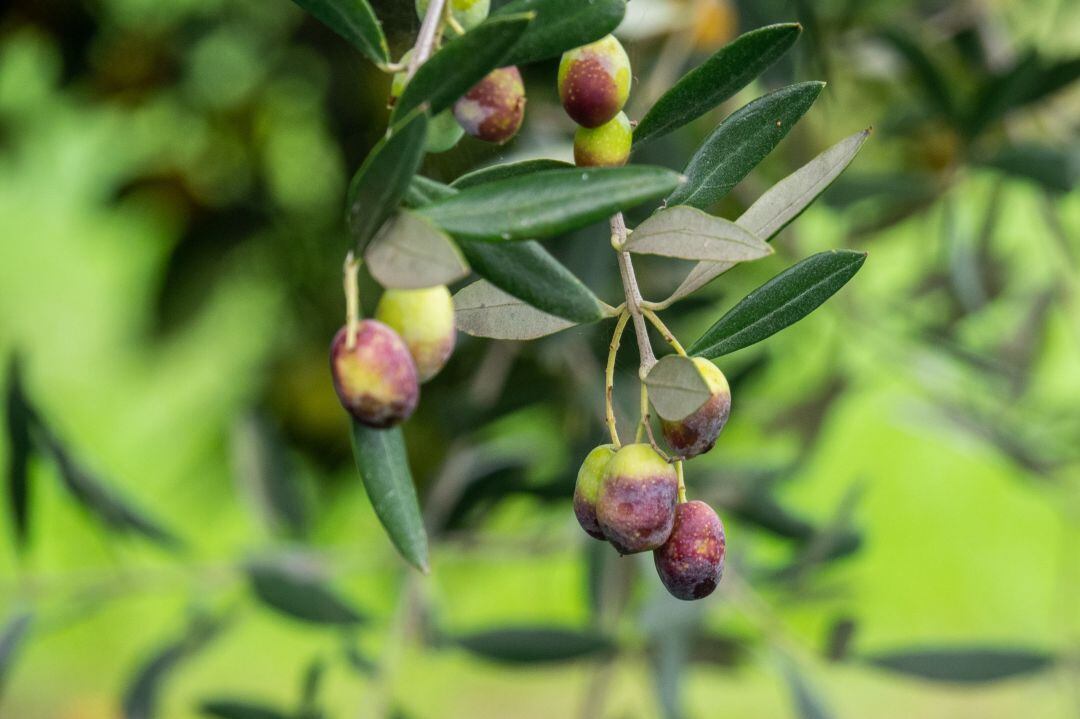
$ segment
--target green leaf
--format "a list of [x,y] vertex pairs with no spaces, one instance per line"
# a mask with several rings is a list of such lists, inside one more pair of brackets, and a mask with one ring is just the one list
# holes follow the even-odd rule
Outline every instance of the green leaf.
[[669,133],[705,114],[732,96],[768,68],[794,44],[802,30],[801,25],[790,23],[772,25],[757,29],[740,36],[722,48],[702,64],[689,72],[664,94],[651,108],[634,131],[633,142],[636,146]]
[[212,699],[201,702],[199,710],[203,715],[220,719],[290,719],[290,715],[286,712],[282,712],[266,706],[242,701],[223,699]]
[[367,0],[293,0],[297,4],[329,27],[377,64],[387,63],[389,59],[389,50],[379,21]]
[[782,660],[782,670],[791,692],[796,715],[800,719],[830,719],[833,715],[825,705],[816,690],[802,674],[798,667],[788,660]]
[[520,65],[557,56],[567,50],[591,43],[614,31],[622,20],[626,10],[626,0],[517,0],[504,6],[495,12],[495,16],[527,12],[536,12],[536,18],[511,51],[504,64],[509,65]]
[[907,34],[894,28],[883,32],[882,36],[904,59],[915,74],[918,83],[930,106],[946,119],[952,121],[956,119],[957,113],[953,100],[953,93],[941,71],[920,46]]
[[147,662],[140,667],[123,699],[123,715],[125,719],[153,719],[158,716],[158,697],[166,680],[183,662],[198,653],[212,640],[218,636],[224,627],[221,621],[198,615],[190,624],[184,636],[175,642],[167,645],[154,654]]
[[1034,182],[1051,192],[1066,193],[1074,189],[1080,179],[1080,151],[1073,147],[1059,149],[1043,145],[1027,143],[1003,148],[997,154],[978,160],[979,164],[998,170],[1014,177]]
[[1050,668],[1057,662],[1052,654],[1040,650],[1021,648],[961,647],[911,649],[865,656],[866,661],[878,667],[902,674],[932,681],[964,684],[990,682],[1040,672]]
[[681,420],[700,408],[711,396],[708,386],[693,360],[679,355],[667,355],[659,360],[650,370],[645,380],[649,393],[649,399],[661,418],[671,421]]
[[29,612],[19,612],[9,619],[0,634],[0,698],[2,698],[4,687],[20,648],[28,633],[33,617]]
[[457,238],[493,241],[540,239],[582,227],[647,201],[654,200],[676,188],[680,181],[679,175],[664,168],[645,166],[630,166],[617,168],[581,168],[550,170],[499,180],[472,187],[424,208],[420,211]]
[[494,629],[455,637],[450,641],[473,654],[495,662],[507,664],[536,664],[565,662],[586,657],[611,654],[615,649],[615,645],[609,638],[596,632],[552,627],[514,627]]
[[1040,72],[1033,80],[1021,100],[1022,105],[1036,102],[1069,86],[1080,79],[1080,55],[1046,64],[1046,60],[1039,60]]
[[397,209],[423,159],[428,119],[422,110],[416,110],[390,129],[387,135],[375,146],[351,181],[347,197],[347,223],[357,252],[362,253],[373,236],[382,225]]
[[64,488],[87,510],[113,531],[122,533],[131,532],[142,536],[162,546],[175,549],[182,544],[177,537],[143,512],[119,497],[114,491],[76,462],[68,450],[50,430],[41,425],[43,441],[57,464]]
[[480,241],[462,240],[459,244],[476,273],[496,287],[546,313],[577,323],[587,323],[601,319],[604,315],[602,303],[579,279],[557,260],[539,243],[532,241],[499,244]]
[[857,273],[865,259],[866,253],[847,250],[834,250],[814,255],[789,268],[749,294],[704,333],[687,351],[691,354],[713,359],[759,342],[802,319],[835,293]]
[[825,84],[818,82],[807,82],[791,85],[763,96],[741,108],[720,123],[691,159],[684,173],[689,179],[668,198],[667,205],[689,205],[706,209],[723,197],[775,148],[818,97]]
[[428,545],[426,533],[405,451],[405,444],[400,428],[382,430],[369,428],[352,420],[352,433],[354,454],[360,475],[375,512],[395,546],[404,558],[417,568],[426,573],[428,569]]
[[733,264],[758,259],[772,254],[773,250],[767,243],[736,223],[710,215],[692,207],[676,206],[655,213],[632,231],[625,248],[636,254],[650,254],[690,260],[706,260]]
[[[846,168],[858,153],[869,134],[870,129],[851,135],[825,151],[798,170],[782,180],[767,191],[736,220],[736,224],[746,229],[765,241],[771,240],[777,233],[800,215]],[[698,263],[666,302],[667,305],[691,294],[734,266],[733,262],[717,262],[703,261]]]
[[17,355],[13,353],[9,361],[6,400],[6,420],[8,453],[7,492],[17,548],[21,550],[26,544],[29,526],[29,505],[30,499],[28,466],[34,450],[31,438],[31,427],[34,420],[34,414],[23,386],[21,364]]
[[422,64],[408,84],[395,105],[392,118],[402,118],[423,104],[427,104],[429,113],[433,117],[449,107],[494,69],[510,64],[505,60],[508,52],[529,25],[533,15],[525,14],[493,16],[471,31],[449,42]]
[[475,170],[461,176],[452,182],[451,186],[459,190],[494,181],[546,170],[571,168],[575,165],[558,160],[541,158],[510,163],[497,164]]
[[274,563],[259,561],[249,564],[246,569],[252,591],[262,603],[278,612],[304,622],[328,625],[356,625],[366,621],[364,616],[328,586],[317,565],[309,558],[302,555],[295,555]]
[[480,280],[460,290],[454,297],[456,326],[460,330],[473,336],[507,340],[533,340],[573,327],[576,323],[544,312],[505,292],[484,280]]
[[414,208],[422,207],[439,199],[455,194],[455,190],[450,186],[420,175],[413,175],[402,201],[409,207]]
[[238,424],[234,432],[233,445],[234,460],[241,484],[271,531],[283,533],[288,536],[301,537],[306,534],[308,522],[305,500],[295,469],[284,445],[284,439],[265,417],[252,412]]
[[364,256],[369,270],[374,278],[384,287],[398,289],[419,289],[449,284],[468,275],[469,268],[460,251],[451,238],[436,227],[426,218],[409,211],[402,211],[387,222],[369,245]]

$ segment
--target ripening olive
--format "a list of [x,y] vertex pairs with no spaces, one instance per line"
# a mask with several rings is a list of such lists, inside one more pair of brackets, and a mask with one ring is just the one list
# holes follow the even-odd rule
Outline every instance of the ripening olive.
[[390,327],[376,320],[366,319],[358,323],[352,348],[347,343],[347,327],[343,327],[336,335],[331,345],[330,362],[334,387],[343,406],[357,421],[374,428],[386,428],[397,424],[408,418],[416,408],[419,397],[419,384],[416,366],[404,341]]
[[722,523],[716,513],[709,505],[699,501],[683,502],[676,507],[674,526],[666,543],[654,552],[654,564],[664,585],[674,597],[684,600],[700,599],[711,594],[721,580],[725,555],[725,535]]
[[730,414],[731,404],[731,396],[728,382],[719,368],[707,359],[696,357],[694,361],[706,383],[711,394],[710,398],[699,408],[688,416],[678,421],[661,420],[661,424],[664,436],[669,446],[677,455],[687,459],[700,455],[712,449]]
[[420,382],[425,382],[437,375],[449,359],[455,346],[456,332],[453,303],[450,293],[444,285],[429,288],[413,290],[389,289],[384,292],[376,308],[375,318],[397,332],[405,343],[416,365]]
[[517,67],[509,66],[494,70],[472,88],[454,104],[453,112],[457,121],[469,135],[483,141],[499,144],[505,143],[516,135],[522,124],[524,117],[526,100],[523,80]]
[[614,36],[609,35],[593,43],[563,53],[558,70],[558,89],[561,101],[566,112],[579,125],[589,128],[599,127],[613,118],[622,110],[628,98],[631,84],[631,68],[629,59],[623,47]]
[[580,525],[588,534],[598,539],[605,539],[597,520],[596,507],[599,489],[605,468],[616,452],[614,445],[606,444],[595,448],[588,454],[579,470],[575,486],[573,501],[574,511]]
[[673,526],[678,487],[676,469],[669,464],[648,444],[630,444],[619,449],[605,467],[596,502],[596,513],[599,526],[604,535],[621,554],[629,554],[656,549],[666,541]]

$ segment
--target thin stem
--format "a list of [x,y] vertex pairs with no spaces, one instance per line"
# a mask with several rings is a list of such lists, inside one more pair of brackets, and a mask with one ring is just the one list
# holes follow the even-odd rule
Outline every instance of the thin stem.
[[621,342],[621,338],[629,318],[629,314],[623,311],[619,316],[609,347],[609,352],[605,374],[605,417],[612,444],[617,448],[622,446],[618,435],[613,405],[613,394],[614,372],[617,353]]
[[398,62],[396,63],[381,63],[377,65],[378,69],[383,72],[389,74],[395,74],[407,70],[407,64]]
[[684,461],[681,459],[675,462],[675,466],[678,480],[678,495],[677,500],[680,504],[686,502],[686,491],[684,475]]
[[644,430],[647,423],[646,418],[648,414],[648,400],[647,387],[644,382],[640,382],[640,413],[635,435],[635,443],[640,443],[642,439]]
[[651,414],[649,410],[648,391],[647,385],[641,381],[641,417],[636,436],[636,442],[640,442],[643,429],[648,438],[650,446],[657,454],[667,462],[671,462],[672,458],[659,446],[654,435],[651,423]]
[[618,213],[611,218],[612,243],[618,250],[617,255],[627,308],[633,320],[641,362],[639,370],[639,378],[643,380],[656,361],[648,336],[647,327],[642,314],[641,305],[643,301],[629,253],[618,248],[625,246],[627,231],[622,213]]
[[440,26],[447,0],[430,0],[426,13],[421,25],[414,51],[409,63],[406,80],[411,80],[420,66],[431,56],[435,47],[437,32]]
[[358,273],[361,262],[355,259],[354,254],[350,249],[346,257],[343,270],[344,278],[344,290],[346,298],[346,346],[350,351],[355,347],[356,337],[361,311],[359,297]]
[[685,350],[667,326],[663,322],[655,312],[647,308],[643,308],[643,314],[657,329],[672,347],[678,355],[685,357],[687,354]]

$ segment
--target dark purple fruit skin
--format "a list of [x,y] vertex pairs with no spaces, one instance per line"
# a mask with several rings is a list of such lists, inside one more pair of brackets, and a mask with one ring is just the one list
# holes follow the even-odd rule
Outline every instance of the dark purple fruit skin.
[[500,144],[505,143],[516,135],[523,122],[526,102],[525,89],[520,72],[516,65],[495,69],[474,86],[455,103],[453,110],[455,118],[468,134],[482,141]]
[[342,406],[359,422],[369,427],[381,429],[393,426],[407,419],[415,410],[419,400],[419,381],[416,367],[406,344],[396,332],[383,323],[370,319],[358,322],[354,347],[349,350],[346,340],[347,328],[343,327],[335,336],[331,344],[330,363],[334,387]]
[[681,420],[673,422],[661,419],[662,432],[668,445],[677,456],[688,459],[707,452],[713,448],[730,415],[731,407],[731,393],[724,392],[712,395],[698,410]]
[[606,537],[600,528],[596,517],[595,504],[590,503],[575,494],[573,502],[573,507],[575,515],[580,525],[584,531],[592,537],[603,541]]
[[682,600],[694,600],[704,598],[714,591],[722,577],[726,547],[723,525],[715,511],[702,501],[692,501],[679,504],[676,509],[674,526],[668,541],[654,552],[654,562],[658,573],[664,585],[673,596]]
[[[604,535],[620,554],[627,555],[656,549],[666,541],[673,527],[678,488],[678,481],[676,471],[657,456],[653,462],[637,464],[620,460],[618,453],[609,464],[602,483],[596,507],[598,523]],[[642,448],[655,455],[649,445],[630,445],[620,450],[620,454],[629,450],[643,452]]]

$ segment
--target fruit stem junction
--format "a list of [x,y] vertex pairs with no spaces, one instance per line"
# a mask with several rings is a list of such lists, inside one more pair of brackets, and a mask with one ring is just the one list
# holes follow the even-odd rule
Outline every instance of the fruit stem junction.
[[610,344],[605,374],[605,417],[612,443],[617,450],[622,446],[618,435],[613,405],[613,390],[615,365],[617,353],[621,342],[621,338],[629,318],[629,313],[623,310],[619,315]]
[[359,298],[359,292],[358,273],[361,262],[355,258],[354,253],[350,250],[347,255],[343,266],[344,284],[344,289],[346,300],[346,346],[350,351],[355,347],[356,335],[361,313]]

